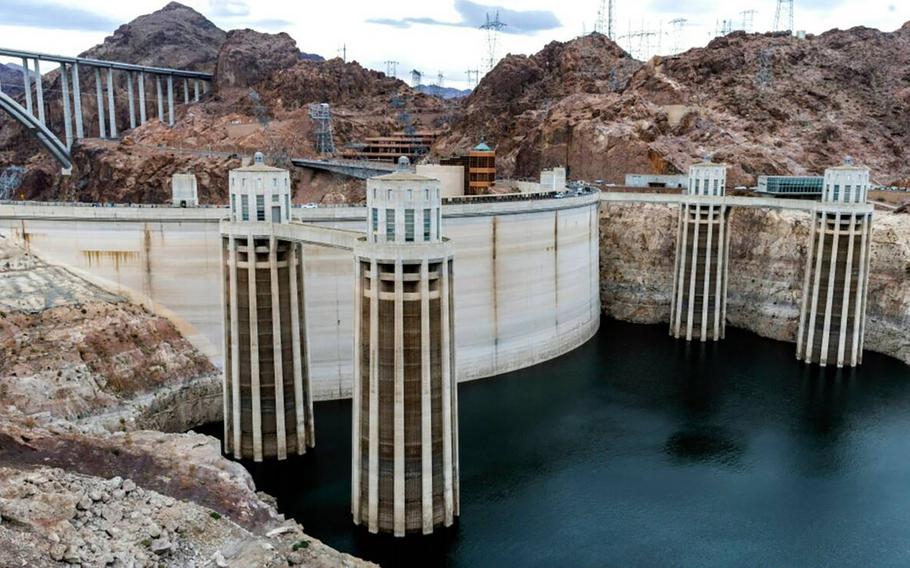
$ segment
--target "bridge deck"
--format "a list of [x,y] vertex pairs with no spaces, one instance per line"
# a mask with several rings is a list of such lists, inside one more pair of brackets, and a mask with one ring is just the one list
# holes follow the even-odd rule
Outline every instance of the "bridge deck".
[[72,57],[13,49],[4,48],[0,47],[0,56],[31,59],[61,63],[72,64],[76,63],[87,66],[122,70],[143,72],[151,74],[170,75],[176,77],[200,79],[209,81],[213,80],[213,75],[209,73],[176,69],[171,68],[139,65],[114,61],[101,60],[89,58]]

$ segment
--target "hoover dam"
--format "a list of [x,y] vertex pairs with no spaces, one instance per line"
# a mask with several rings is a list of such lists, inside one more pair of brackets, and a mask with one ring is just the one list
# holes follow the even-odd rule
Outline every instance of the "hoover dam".
[[[596,334],[600,319],[599,262],[599,195],[589,194],[558,199],[491,200],[443,205],[444,233],[453,241],[460,272],[455,288],[456,343],[459,354],[457,376],[462,381],[488,377],[539,363],[574,349]],[[0,233],[23,243],[47,261],[64,265],[86,279],[123,294],[172,319],[184,335],[219,365],[223,358],[219,221],[227,215],[227,208],[105,207],[19,203],[0,205]],[[353,265],[349,251],[314,245],[304,245],[304,265],[310,364],[314,400],[350,398],[352,390]],[[366,223],[366,209],[362,207],[294,208],[293,218],[310,225],[361,232]]]

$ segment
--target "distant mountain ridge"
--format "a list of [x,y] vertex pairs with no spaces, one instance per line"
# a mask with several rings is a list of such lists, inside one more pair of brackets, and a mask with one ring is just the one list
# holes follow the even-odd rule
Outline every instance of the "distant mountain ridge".
[[462,90],[449,87],[442,87],[435,85],[419,85],[415,87],[415,90],[422,93],[439,98],[446,99],[455,99],[465,97],[471,94],[471,89],[464,89]]

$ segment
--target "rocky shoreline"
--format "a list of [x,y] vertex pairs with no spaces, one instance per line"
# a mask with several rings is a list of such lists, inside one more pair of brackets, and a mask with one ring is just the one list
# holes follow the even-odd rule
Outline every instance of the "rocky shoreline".
[[[804,213],[755,209],[733,209],[729,224],[731,232],[727,314],[728,324],[777,340],[794,342],[797,333],[811,217]],[[649,204],[603,204],[601,211],[601,304],[606,315],[628,322],[655,324],[668,322],[673,284],[673,269],[678,209],[670,206]],[[910,265],[910,215],[876,213],[873,230],[865,348],[893,357],[910,364]]]

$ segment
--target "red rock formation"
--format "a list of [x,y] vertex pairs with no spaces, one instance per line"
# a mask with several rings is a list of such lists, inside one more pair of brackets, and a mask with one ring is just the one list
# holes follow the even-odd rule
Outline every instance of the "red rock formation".
[[102,43],[79,55],[83,57],[118,61],[146,65],[212,72],[220,48],[227,34],[198,12],[189,7],[176,2],[171,2],[162,8],[150,14],[140,16],[128,23],[121,26]]
[[300,58],[300,53],[296,46],[296,42],[286,33],[274,34],[266,34],[247,29],[230,31],[217,55],[215,91],[223,94],[226,89],[250,87],[259,83],[277,71],[293,66]]

